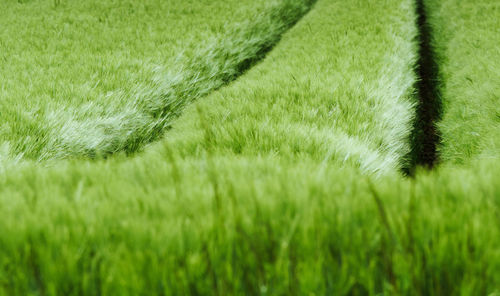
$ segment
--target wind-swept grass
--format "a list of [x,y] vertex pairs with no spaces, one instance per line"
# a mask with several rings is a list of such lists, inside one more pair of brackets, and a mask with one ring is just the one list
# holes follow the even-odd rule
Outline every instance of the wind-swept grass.
[[385,0],[376,2],[365,0],[343,1],[319,0],[310,13],[288,32],[264,60],[227,87],[220,89],[187,107],[164,138],[133,157],[119,154],[104,160],[93,161],[78,159],[56,162],[50,169],[28,160],[0,176],[0,294],[17,295],[31,294],[176,295],[192,294],[241,295],[253,294],[272,295],[487,295],[500,292],[500,187],[497,161],[472,162],[470,168],[442,165],[432,172],[417,171],[414,179],[403,178],[398,172],[409,150],[409,134],[412,123],[416,42],[415,8],[413,1]]
[[[80,160],[59,163],[50,169],[29,162],[3,176],[0,197],[2,213],[0,243],[2,254],[0,267],[5,293],[116,294],[135,294],[145,291],[154,294],[193,294],[211,291],[215,294],[262,294],[345,293],[358,289],[377,292],[412,288],[405,275],[409,268],[394,268],[391,257],[396,251],[391,240],[397,229],[387,232],[387,221],[380,225],[372,193],[358,173],[366,172],[391,175],[379,184],[399,181],[398,170],[408,149],[407,139],[411,123],[414,52],[414,11],[411,1],[388,1],[374,5],[362,0],[345,3],[323,0],[289,32],[263,62],[250,70],[237,82],[190,106],[162,141],[133,158],[118,156],[95,162]],[[397,206],[384,193],[379,203]],[[380,184],[372,191],[383,194]],[[392,217],[392,209],[385,216]],[[402,208],[407,201],[401,199]]]
[[[1,137],[3,146],[8,145],[12,154],[20,154],[33,159],[42,158],[45,153],[54,154],[48,142],[53,135],[61,136],[60,125],[48,123],[58,111],[70,108],[75,110],[102,111],[108,105],[122,107],[133,98],[119,95],[130,93],[135,86],[147,82],[151,76],[150,65],[164,65],[182,51],[189,55],[195,50],[199,43],[222,34],[229,24],[243,21],[264,6],[264,2],[218,1],[150,1],[146,3],[135,1],[60,1],[56,8],[50,0],[20,1],[9,0],[0,2],[0,58],[0,87]],[[71,123],[77,115],[68,111],[63,118]],[[53,132],[52,127],[60,130]]]
[[[389,1],[375,5],[365,1],[356,1],[349,4],[328,2],[319,4],[321,8],[313,10],[307,21],[288,34],[263,65],[255,68],[236,84],[218,92],[189,109],[187,114],[177,124],[177,128],[167,134],[167,141],[184,155],[200,156],[200,144],[205,129],[209,130],[209,147],[204,144],[202,148],[218,155],[231,155],[247,157],[264,154],[271,154],[292,159],[310,156],[326,163],[347,163],[361,168],[363,172],[381,174],[393,172],[401,168],[409,149],[408,139],[412,123],[414,99],[413,95],[415,78],[413,68],[416,59],[414,38],[416,33],[413,6],[410,1],[400,3]],[[382,13],[392,12],[385,21],[378,20],[378,14],[367,15],[366,11],[370,9]],[[327,13],[335,14],[337,18],[328,18]],[[206,119],[202,122],[199,118],[200,111]]]
[[[43,111],[43,115],[36,116],[36,126],[35,133],[26,130],[26,121],[14,122],[21,125],[22,133],[10,144],[14,151],[21,154],[40,160],[78,156],[103,156],[120,151],[133,152],[160,136],[162,133],[181,112],[184,106],[233,80],[264,55],[279,39],[281,35],[309,9],[313,1],[273,1],[261,14],[248,13],[249,17],[247,21],[226,28],[226,32],[217,37],[203,41],[201,45],[176,59],[175,63],[159,66],[147,81],[128,88],[124,91],[115,91],[84,104],[68,104],[68,100],[61,98],[68,106],[54,106],[53,100],[45,103],[52,106]],[[184,9],[192,9],[190,4],[184,4]],[[206,8],[207,15],[216,11]],[[23,112],[36,112],[28,109]],[[171,28],[163,34],[171,32]],[[89,13],[92,18],[97,16]],[[213,25],[220,23],[219,19]]]
[[499,109],[500,95],[500,34],[498,30],[500,23],[500,2],[494,0],[464,1],[449,0],[441,1],[426,0],[429,13],[429,20],[434,32],[433,41],[440,67],[440,81],[439,85],[442,91],[443,117],[438,126],[442,136],[442,144],[438,151],[443,162],[467,164],[476,159],[497,159],[500,154],[500,113]]
[[419,174],[415,181],[396,178],[361,179],[357,170],[324,165],[309,158],[301,158],[293,162],[270,156],[247,158],[218,157],[180,162],[157,161],[170,158],[165,146],[141,161],[106,162],[47,170],[41,168],[10,175],[0,183],[2,211],[0,245],[0,281],[3,293],[23,295],[31,291],[55,291],[59,294],[78,294],[131,295],[145,291],[149,294],[257,294],[280,295],[325,294],[344,295],[356,290],[364,294],[443,295],[490,295],[500,285],[499,228],[498,218],[500,189],[493,165],[474,166],[471,170],[457,169],[442,170],[439,175]]

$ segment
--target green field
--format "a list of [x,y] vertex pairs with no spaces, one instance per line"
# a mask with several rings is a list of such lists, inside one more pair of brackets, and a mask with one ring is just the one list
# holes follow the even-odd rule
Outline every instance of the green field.
[[[4,0],[0,7],[0,295],[497,295],[500,291],[500,113],[498,105],[500,94],[500,2],[493,0],[357,0],[347,1],[325,0],[192,0],[144,1]],[[436,149],[435,166],[426,166],[418,150]],[[436,90],[432,111],[422,106],[427,99],[421,86]],[[421,77],[425,55],[432,60],[435,77]],[[438,139],[429,146],[425,127],[435,128]],[[438,114],[428,123],[428,112]]]

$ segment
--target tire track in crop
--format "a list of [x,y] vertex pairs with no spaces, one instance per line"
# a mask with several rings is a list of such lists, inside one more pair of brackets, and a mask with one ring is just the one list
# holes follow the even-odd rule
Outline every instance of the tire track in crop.
[[436,61],[436,55],[432,45],[432,29],[428,21],[428,16],[425,5],[424,0],[416,0],[417,26],[419,31],[418,38],[418,59],[416,69],[418,80],[416,85],[418,101],[416,109],[416,117],[410,138],[411,146],[409,167],[404,169],[405,173],[413,176],[416,167],[421,166],[430,169],[436,165],[438,158],[437,147],[440,141],[440,136],[439,131],[436,126],[441,117],[441,95],[439,87],[439,66]]

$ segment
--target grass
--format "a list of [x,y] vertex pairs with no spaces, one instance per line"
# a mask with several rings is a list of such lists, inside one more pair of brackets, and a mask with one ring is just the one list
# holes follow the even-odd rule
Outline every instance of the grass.
[[[78,68],[66,66],[78,75],[56,80],[63,87],[54,86],[37,90],[24,100],[15,97],[5,100],[6,123],[12,125],[4,128],[4,138],[14,154],[41,160],[77,156],[102,156],[123,150],[132,152],[158,137],[185,105],[234,79],[253,63],[261,58],[270,47],[279,40],[279,35],[312,5],[307,1],[272,2],[266,14],[252,14],[252,10],[246,11],[249,20],[227,29],[220,37],[210,39],[210,27],[218,28],[223,25],[228,13],[213,21],[208,20],[213,12],[223,10],[230,12],[230,3],[215,5],[203,2],[194,8],[192,3],[146,5],[132,2],[120,4],[117,9],[108,8],[114,15],[103,17],[101,3],[87,3],[56,12],[46,3],[36,4],[49,12],[44,17],[51,19],[50,28],[41,27],[40,38],[49,39],[41,41],[25,36],[34,43],[41,42],[41,46],[29,47],[25,55],[31,55],[50,65],[59,57],[52,54],[60,45],[63,49],[61,53],[67,63],[78,63],[89,59],[94,62],[83,64]],[[169,45],[160,34],[175,32],[170,50],[181,51],[182,44],[175,34],[188,35],[185,29],[198,27],[206,36],[196,38],[208,38],[203,47],[182,49],[187,52],[175,61],[180,66],[166,65],[158,66],[150,73],[145,56],[161,43],[160,49]],[[170,18],[159,27],[151,27],[146,21],[159,16],[158,12],[147,14],[150,10],[163,8],[165,13],[176,14],[176,10],[181,10],[179,16]],[[9,37],[4,47],[9,48],[6,56],[20,53],[24,44],[20,44],[13,38]],[[13,86],[8,85],[18,96],[24,94],[18,90],[27,79],[8,77]],[[78,20],[83,20],[75,29],[59,33],[63,38],[47,33],[72,24]],[[21,66],[37,62],[27,59],[20,63],[6,64],[19,74],[26,75]],[[92,41],[100,37],[104,26],[106,36],[128,36],[126,40],[106,40]],[[24,9],[12,4],[7,7],[7,16],[12,14],[11,10],[32,11],[35,7]],[[77,86],[78,91],[63,92],[75,88],[75,80],[88,79],[89,75],[94,80]],[[129,33],[135,24],[124,25],[128,15],[138,23],[133,35]],[[39,17],[30,15],[20,19],[27,23],[40,22]],[[136,37],[142,33],[141,28],[150,35],[143,46],[141,40]],[[56,78],[65,77],[64,65],[58,65]],[[117,43],[125,47],[126,53],[116,53]],[[99,69],[104,59],[113,68]],[[144,76],[138,78],[128,73],[135,70]],[[39,85],[51,84],[35,76]],[[22,106],[22,110],[12,110],[12,105]],[[36,105],[29,104],[32,97],[36,98]],[[102,80],[109,84],[98,87]],[[117,82],[127,85],[123,90]],[[133,61],[121,66],[128,58]],[[111,57],[106,57],[107,51],[112,51]],[[188,22],[199,17],[199,22]],[[233,2],[233,12],[237,5]]]
[[500,91],[500,87],[497,82],[500,78],[497,60],[500,60],[500,49],[498,45],[500,38],[495,28],[499,25],[498,14],[500,10],[500,4],[495,1],[484,0],[480,1],[431,1],[426,1],[429,8],[430,21],[435,32],[433,42],[440,65],[440,86],[442,93],[443,116],[438,126],[442,134],[442,144],[438,151],[443,162],[467,164],[478,159],[483,159],[487,161],[498,158],[500,151],[500,114],[498,110],[498,98]]
[[[9,211],[2,220],[2,286],[7,294],[25,294],[29,291],[54,291],[58,294],[139,294],[143,291],[153,294],[188,294],[205,293],[224,294],[345,294],[357,288],[371,293],[432,295],[453,294],[493,293],[499,284],[498,226],[499,186],[493,166],[476,167],[472,170],[442,170],[438,176],[419,175],[418,181],[384,178],[370,182],[360,176],[357,170],[322,165],[309,159],[282,161],[272,157],[228,159],[223,157],[173,164],[151,157],[147,167],[137,162],[80,166],[78,171],[71,169],[25,171],[22,178],[14,175],[2,184],[2,208]],[[380,201],[384,213],[376,206],[375,195]],[[156,153],[169,154],[163,148]]]
[[[416,170],[414,178],[404,178],[399,170],[407,164],[416,103],[417,19],[414,1],[348,1],[318,0],[312,10],[287,32],[265,58],[227,87],[210,87],[213,92],[186,107],[163,138],[137,154],[115,153],[107,159],[72,158],[45,166],[27,157],[18,163],[6,162],[0,180],[0,295],[52,295],[93,294],[116,295],[166,294],[359,295],[491,295],[500,291],[500,185],[498,179],[498,159],[471,161],[468,167],[456,165],[442,156],[442,164],[433,171]],[[447,48],[454,35],[435,35],[433,41],[442,65],[447,63],[440,48]],[[439,67],[443,87],[469,75]],[[445,90],[442,126],[446,124],[446,111],[463,105]],[[434,32],[445,17],[436,13],[428,18]],[[440,127],[443,139],[463,140]],[[438,3],[425,2],[432,12]],[[272,14],[272,6],[261,15]],[[470,43],[456,44],[459,49]],[[196,69],[197,65],[180,63]]]
[[[362,1],[339,7],[340,4],[330,3],[312,12],[311,20],[294,29],[292,33],[287,35],[262,66],[258,66],[236,84],[220,91],[190,108],[178,123],[176,129],[167,134],[167,143],[185,157],[192,155],[199,158],[202,149],[216,155],[251,157],[264,154],[280,154],[276,157],[293,159],[310,156],[326,163],[349,163],[368,173],[379,174],[394,172],[401,168],[409,149],[408,138],[411,128],[414,100],[412,96],[415,77],[413,70],[415,59],[413,38],[415,34],[411,1],[402,4],[389,2],[377,9],[381,11],[394,10],[394,18],[376,25],[374,19],[366,16],[363,10],[376,9]],[[327,17],[319,14],[319,10],[334,11],[342,19],[350,15],[350,22],[326,21]],[[200,145],[208,133],[207,144]],[[348,10],[360,11],[357,15]]]

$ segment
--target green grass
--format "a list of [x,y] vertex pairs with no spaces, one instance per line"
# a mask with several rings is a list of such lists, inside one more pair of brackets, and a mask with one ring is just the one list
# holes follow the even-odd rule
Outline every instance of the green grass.
[[[348,5],[336,3],[321,3],[302,24],[286,35],[282,41],[263,64],[256,67],[241,80],[191,107],[185,116],[176,123],[176,128],[166,135],[168,145],[186,157],[191,156],[198,158],[205,149],[216,155],[247,157],[269,154],[292,160],[303,157],[312,157],[327,164],[334,163],[350,163],[365,172],[379,174],[395,172],[401,167],[409,150],[408,138],[411,127],[414,100],[412,96],[414,80],[413,66],[415,58],[413,38],[415,34],[411,1],[402,4],[389,1],[383,4],[367,5],[365,1],[354,2]],[[381,12],[394,11],[387,22],[375,21],[379,14],[367,18],[365,11],[370,9]],[[328,20],[327,13],[335,13],[342,19],[350,17],[349,23],[334,19]]]
[[498,106],[500,91],[500,73],[498,69],[500,65],[500,37],[496,29],[500,24],[500,3],[491,0],[471,1],[436,1],[428,0],[430,19],[434,32],[434,45],[440,65],[443,112],[443,117],[438,126],[442,134],[442,145],[439,150],[443,162],[449,162],[461,164],[467,164],[476,159],[497,159],[500,152],[500,112]]
[[[270,295],[289,294],[345,294],[355,286],[362,286],[371,293],[432,295],[475,294],[487,295],[498,289],[500,262],[498,249],[500,192],[493,165],[466,170],[444,170],[437,176],[420,175],[417,181],[386,178],[372,181],[374,192],[356,170],[323,165],[308,158],[290,162],[270,157],[230,159],[220,157],[203,160],[171,164],[151,157],[147,167],[137,162],[125,162],[120,165],[101,163],[96,166],[80,166],[79,170],[68,168],[24,172],[23,177],[12,176],[2,183],[2,208],[10,212],[1,219],[2,285],[6,294],[25,294],[27,290],[48,292],[52,289],[60,294],[96,293],[126,295],[147,291],[152,294],[184,294],[188,293],[239,294],[265,292]],[[386,216],[376,207],[375,192],[380,199]],[[157,153],[167,153],[161,148]]]
[[[279,40],[279,36],[310,7],[311,1],[296,1],[272,2],[263,14],[256,13],[247,5],[236,6],[236,2],[214,5],[207,1],[196,4],[179,2],[144,4],[132,1],[118,5],[110,3],[108,8],[100,2],[88,2],[78,5],[67,4],[65,9],[54,9],[44,1],[25,7],[7,3],[6,15],[17,15],[15,20],[5,19],[11,30],[6,30],[5,59],[13,62],[6,64],[6,71],[25,75],[34,64],[42,64],[33,77],[8,77],[5,87],[11,89],[13,93],[6,92],[3,103],[5,125],[2,135],[12,154],[41,160],[79,156],[102,156],[123,150],[132,152],[158,137],[181,111],[183,106],[233,80],[253,63],[262,58],[266,51]],[[246,7],[246,21],[223,26],[236,11],[241,11]],[[35,46],[20,42],[10,31],[22,34]],[[192,42],[191,48],[181,41],[190,37],[202,42],[202,47]],[[170,64],[165,61],[178,51],[185,52]],[[45,23],[45,18],[49,19],[46,26],[39,26],[37,32],[30,29],[38,22]],[[29,96],[20,90],[28,83],[30,89]],[[35,9],[42,9],[42,16],[29,14]],[[151,58],[161,62],[152,70]],[[166,22],[152,22],[156,18],[167,18]],[[220,11],[226,12],[215,19],[212,15]],[[17,27],[26,27],[26,31],[16,32]],[[211,37],[217,31],[223,31],[218,37]],[[56,73],[43,73],[45,67]],[[235,22],[240,17],[237,13],[231,21]],[[197,34],[189,34],[186,30],[194,30]],[[18,14],[28,14],[18,19]]]
[[[417,170],[415,178],[404,178],[399,170],[405,166],[410,148],[409,139],[415,111],[416,16],[413,0],[351,1],[318,0],[311,11],[286,33],[266,57],[227,87],[207,86],[207,96],[195,89],[195,102],[186,107],[163,138],[133,156],[118,152],[106,159],[75,158],[51,162],[50,168],[27,157],[20,162],[5,161],[0,180],[0,295],[68,295],[77,294],[132,295],[234,294],[292,295],[488,295],[500,291],[500,189],[497,154],[489,148],[483,149],[496,159],[471,161],[468,167],[456,166],[442,154],[443,164],[433,172]],[[203,32],[199,44],[179,63],[188,73],[199,66],[192,58],[214,44],[237,50],[249,47],[233,45],[225,36],[245,36],[248,28],[271,33],[270,23],[246,21],[213,41]],[[441,64],[449,63],[444,57],[461,54],[448,44],[451,37],[469,32],[447,29],[454,34],[434,35]],[[459,80],[477,71],[475,67],[460,69],[441,67],[443,89],[456,83],[469,91]],[[446,126],[447,111],[465,105],[444,89],[443,98],[446,102],[441,126]],[[469,44],[470,36],[453,45],[468,53],[488,45],[489,39]],[[447,14],[431,14],[433,31],[445,19]],[[465,139],[441,128],[443,141]],[[266,6],[259,19],[273,14],[274,6]],[[180,82],[179,95],[191,89]],[[301,2],[290,1],[288,8],[299,7]],[[449,10],[450,22],[458,18]],[[144,79],[150,74],[133,73]],[[474,31],[473,20],[467,30]],[[428,0],[429,8],[438,5]]]

